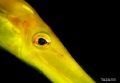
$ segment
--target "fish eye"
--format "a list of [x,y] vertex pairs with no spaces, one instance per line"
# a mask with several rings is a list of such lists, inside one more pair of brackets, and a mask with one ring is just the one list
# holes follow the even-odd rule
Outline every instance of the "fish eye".
[[40,45],[44,45],[48,43],[44,38],[39,38],[38,41],[39,46]]
[[48,47],[51,41],[49,35],[45,33],[38,33],[34,35],[33,40],[33,44],[37,47]]

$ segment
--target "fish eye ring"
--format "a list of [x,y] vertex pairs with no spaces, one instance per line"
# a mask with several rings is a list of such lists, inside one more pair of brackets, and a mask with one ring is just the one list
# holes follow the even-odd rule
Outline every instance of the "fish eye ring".
[[38,47],[48,47],[51,41],[49,35],[45,33],[41,32],[42,33],[38,33],[34,35],[33,40],[33,44]]

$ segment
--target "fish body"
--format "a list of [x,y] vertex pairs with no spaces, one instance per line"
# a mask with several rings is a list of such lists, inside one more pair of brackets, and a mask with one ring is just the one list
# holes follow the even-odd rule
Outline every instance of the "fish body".
[[95,82],[78,64],[72,57],[65,47],[63,45],[61,42],[50,28],[40,17],[30,5],[23,0],[8,0],[0,0],[0,47],[1,47],[14,55],[18,58],[30,65],[38,69],[43,72],[44,76],[45,74],[52,82],[57,83],[95,83]]

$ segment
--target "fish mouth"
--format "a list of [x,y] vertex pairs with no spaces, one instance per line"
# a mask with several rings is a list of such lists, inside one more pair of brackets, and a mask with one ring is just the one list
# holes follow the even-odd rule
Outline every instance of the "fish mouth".
[[61,53],[55,50],[54,49],[54,52],[52,48],[52,52],[48,54],[46,53],[39,57],[38,62],[36,59],[35,63],[36,62],[35,64],[38,69],[43,72],[44,75],[48,77],[48,79],[49,79],[54,83],[95,83],[95,81],[82,69],[79,65],[72,57],[68,52]]

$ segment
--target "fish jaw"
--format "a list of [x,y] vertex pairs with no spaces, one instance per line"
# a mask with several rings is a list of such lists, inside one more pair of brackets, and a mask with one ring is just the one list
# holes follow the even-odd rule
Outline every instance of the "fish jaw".
[[85,72],[73,58],[61,42],[56,36],[53,32],[50,33],[49,34],[51,41],[48,47],[43,47],[35,46],[34,43],[25,44],[23,48],[22,47],[18,57],[19,58],[28,64],[38,69],[39,70],[46,76],[54,83],[95,83],[95,81]]

